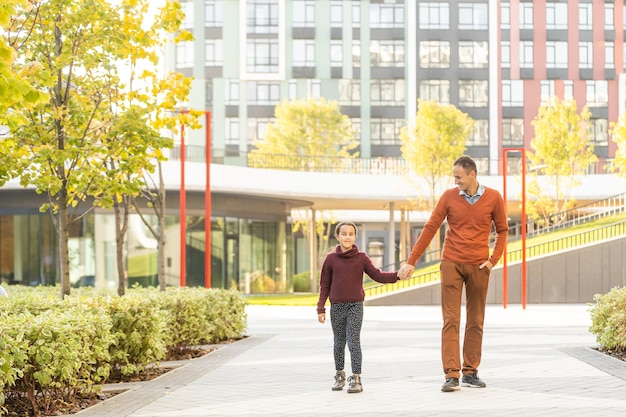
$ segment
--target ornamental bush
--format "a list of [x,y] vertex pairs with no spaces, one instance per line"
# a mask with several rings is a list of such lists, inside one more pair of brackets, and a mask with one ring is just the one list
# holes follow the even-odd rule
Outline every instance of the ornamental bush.
[[596,304],[590,309],[592,324],[590,328],[590,332],[596,335],[596,340],[604,350],[610,351],[621,352],[626,351],[626,287],[622,288],[615,288],[606,294],[597,294],[594,298]]

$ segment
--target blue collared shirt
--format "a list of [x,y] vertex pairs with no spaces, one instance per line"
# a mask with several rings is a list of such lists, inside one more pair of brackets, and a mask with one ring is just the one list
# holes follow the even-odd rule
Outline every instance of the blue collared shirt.
[[485,188],[482,184],[479,184],[479,185],[475,194],[471,196],[468,195],[464,190],[460,190],[459,193],[461,195],[465,198],[468,203],[472,205],[476,203],[480,197],[484,194]]

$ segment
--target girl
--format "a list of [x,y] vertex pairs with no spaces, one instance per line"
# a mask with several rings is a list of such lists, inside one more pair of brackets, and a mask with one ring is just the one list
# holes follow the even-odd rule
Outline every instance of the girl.
[[347,342],[350,353],[352,374],[348,379],[348,393],[355,393],[362,392],[361,375],[361,366],[362,358],[361,354],[360,335],[363,318],[363,303],[364,299],[363,274],[365,273],[377,282],[386,283],[392,283],[398,280],[397,272],[383,272],[374,265],[367,254],[359,251],[358,247],[354,244],[357,236],[356,226],[350,222],[340,222],[335,229],[335,236],[339,243],[333,251],[326,256],[321,270],[319,299],[317,305],[318,321],[323,324],[326,318],[325,309],[326,300],[330,299],[330,316],[334,339],[334,357],[336,373],[332,390],[338,391],[343,389],[346,380],[344,371],[345,347]]

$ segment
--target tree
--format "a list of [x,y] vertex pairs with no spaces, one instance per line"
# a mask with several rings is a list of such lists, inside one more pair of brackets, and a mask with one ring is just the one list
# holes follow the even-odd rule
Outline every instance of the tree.
[[613,123],[610,132],[614,142],[616,143],[617,147],[612,169],[617,173],[623,177],[626,177],[626,112],[619,116],[617,123]]
[[[533,201],[527,203],[527,211],[530,217],[542,217],[549,222],[552,215],[556,215],[555,219],[556,223],[564,220],[565,213],[575,202],[571,197],[572,188],[579,183],[577,176],[583,173],[583,169],[598,159],[593,152],[593,144],[589,142],[588,135],[590,113],[586,105],[579,114],[575,100],[565,101],[560,101],[557,98],[541,105],[535,118],[532,122],[535,130],[535,137],[530,141],[530,146],[533,151],[529,153],[532,174],[528,193],[540,193]],[[542,173],[548,178],[548,186],[553,186],[553,194],[542,194],[542,190],[533,184],[535,173]]]
[[[81,218],[96,206],[108,208],[122,201],[122,196],[138,194],[140,189],[137,181],[142,171],[151,169],[148,161],[164,144],[153,140],[160,136],[152,134],[170,123],[157,110],[164,108],[153,104],[156,96],[148,97],[160,86],[155,82],[147,92],[123,94],[124,86],[120,80],[120,61],[134,54],[138,57],[149,57],[151,32],[138,30],[142,20],[141,9],[145,2],[133,0],[122,0],[117,6],[105,0],[84,1],[74,0],[51,0],[41,4],[38,15],[31,22],[32,32],[23,45],[25,68],[33,62],[42,62],[42,67],[32,84],[49,93],[50,100],[33,108],[28,114],[29,124],[21,126],[16,132],[15,149],[25,149],[29,152],[20,159],[20,176],[22,185],[33,185],[39,193],[46,193],[49,201],[40,210],[51,212],[58,236],[59,276],[62,297],[70,293],[68,238],[68,224]],[[160,23],[162,28],[175,30],[181,19],[178,2],[166,2],[165,9],[169,11]],[[24,13],[18,20],[25,21],[32,17]],[[176,106],[172,101],[167,106]]]
[[425,178],[430,187],[431,198],[430,209],[434,209],[437,199],[437,187],[443,178],[449,178],[454,161],[464,153],[466,148],[465,144],[471,133],[475,122],[466,114],[462,112],[452,105],[445,105],[432,101],[418,100],[418,109],[415,120],[415,129],[410,133],[406,128],[401,131],[401,149],[402,155],[409,163],[414,173]]
[[250,153],[250,165],[256,167],[296,170],[308,170],[331,169],[338,163],[337,158],[358,158],[358,152],[352,152],[358,146],[349,117],[342,114],[336,101],[328,101],[323,98],[285,101],[275,107],[275,122],[268,125],[264,140],[255,140],[256,149]]

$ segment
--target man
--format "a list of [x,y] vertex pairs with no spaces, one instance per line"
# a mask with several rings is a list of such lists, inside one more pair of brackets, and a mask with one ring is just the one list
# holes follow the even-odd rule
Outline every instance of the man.
[[[468,156],[462,156],[453,163],[453,171],[456,187],[446,190],[442,195],[413,248],[405,265],[401,267],[398,275],[404,279],[411,277],[416,262],[426,249],[445,219],[447,219],[448,227],[445,237],[440,267],[441,279],[441,302],[443,321],[441,351],[445,382],[440,389],[446,393],[459,389],[459,377],[462,372],[462,386],[483,388],[487,386],[478,376],[478,369],[481,359],[484,316],[490,271],[502,255],[508,235],[508,226],[503,199],[497,190],[478,184],[476,163]],[[460,317],[463,286],[466,292],[466,326],[463,344],[463,364],[460,357]],[[496,237],[494,248],[490,257],[489,241],[493,224],[495,225]]]

